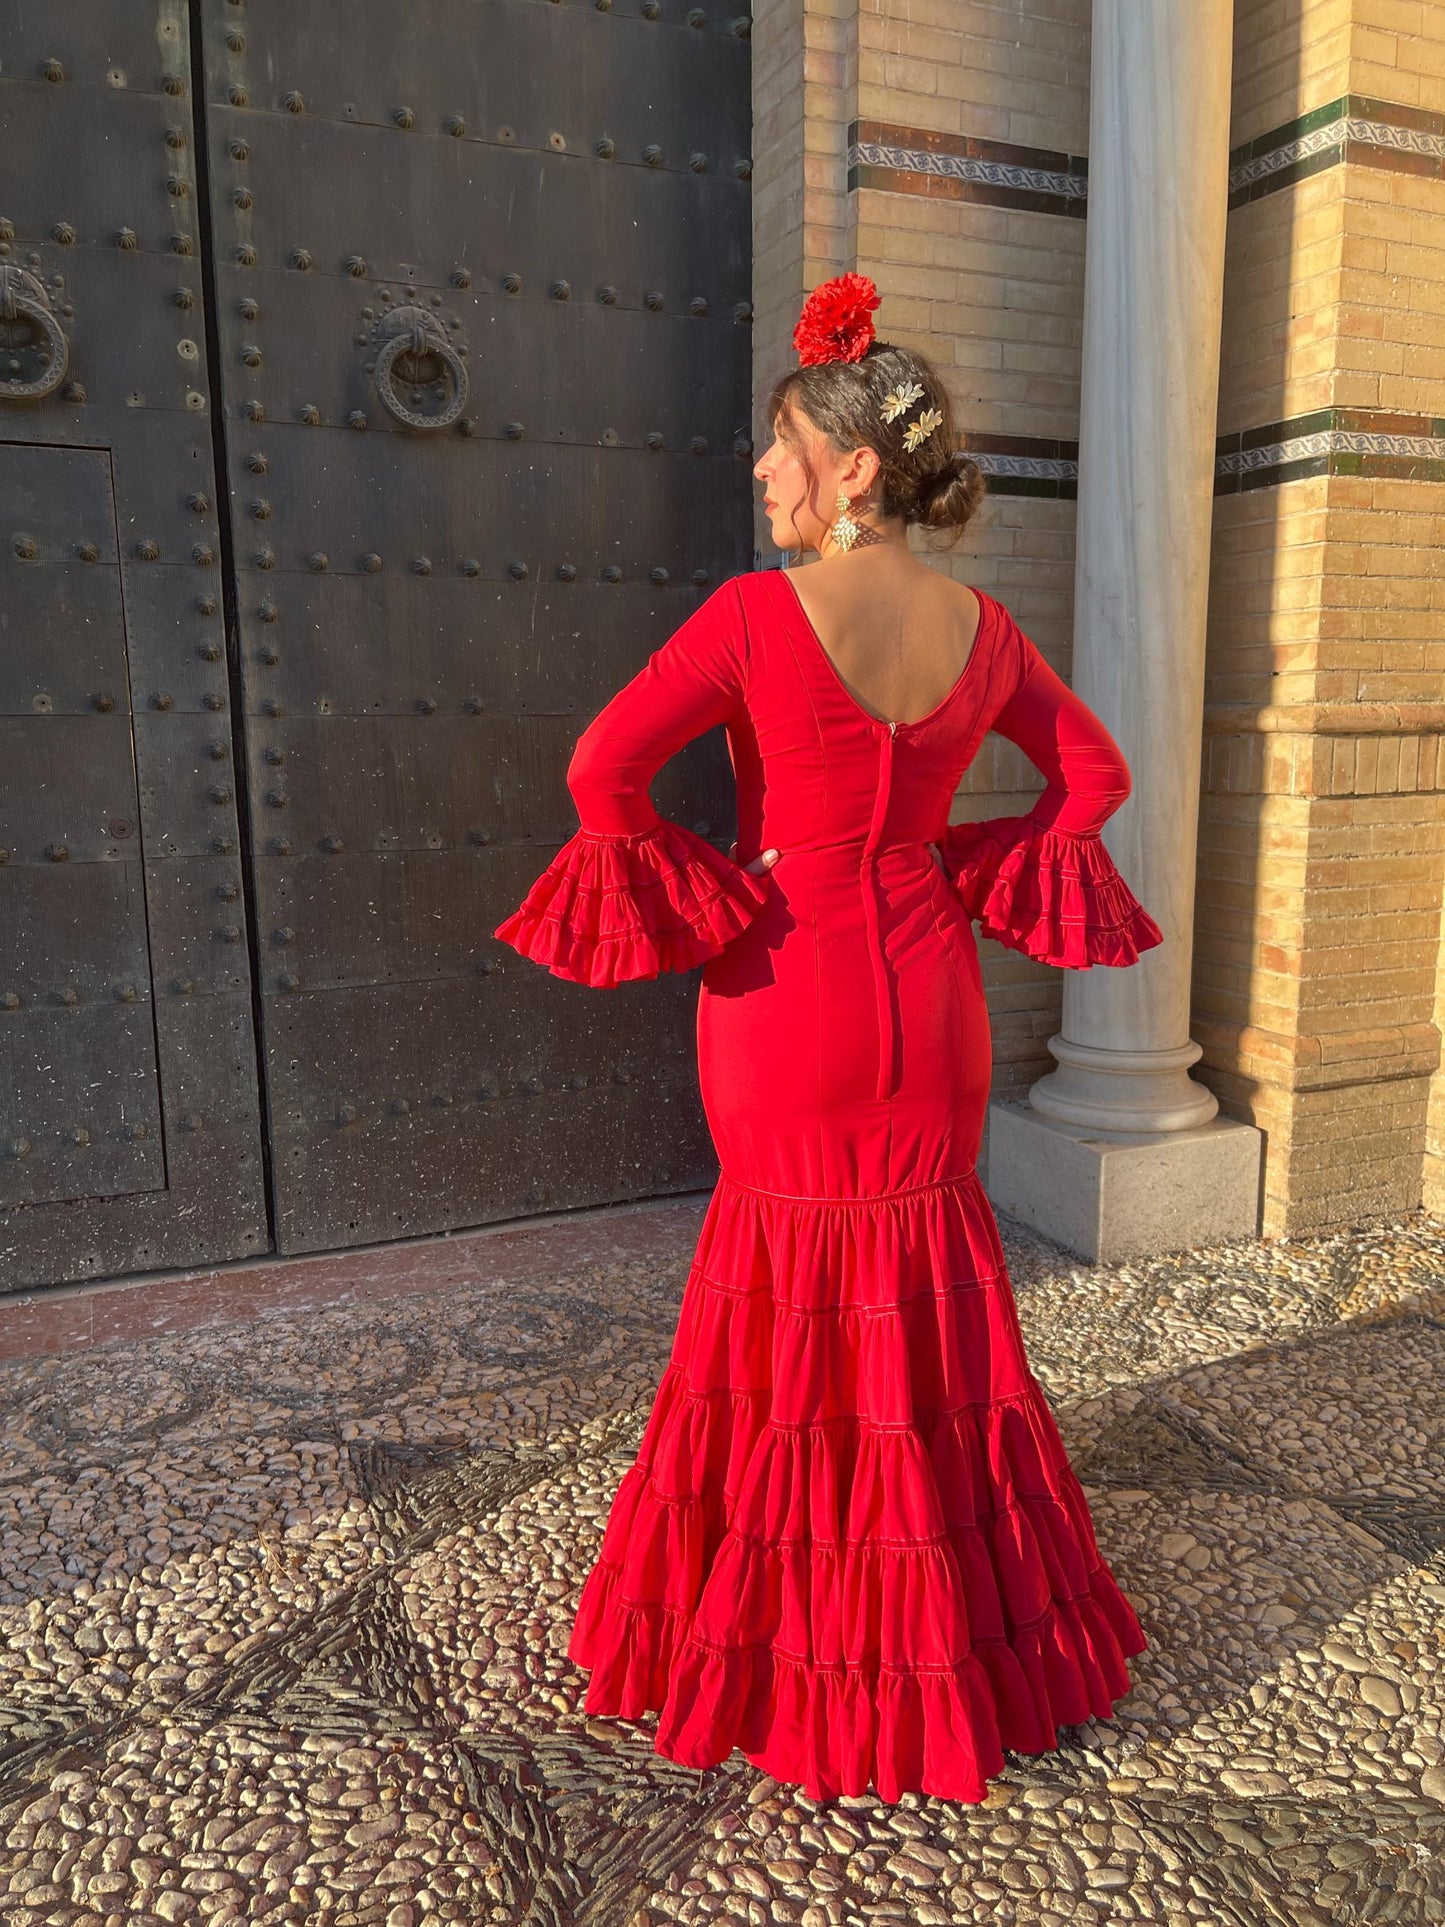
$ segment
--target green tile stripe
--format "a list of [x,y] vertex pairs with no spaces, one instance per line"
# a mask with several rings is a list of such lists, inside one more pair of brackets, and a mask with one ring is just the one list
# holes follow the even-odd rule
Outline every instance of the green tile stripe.
[[1228,158],[1231,171],[1250,160],[1265,157],[1281,147],[1315,133],[1344,118],[1355,118],[1378,122],[1445,137],[1445,113],[1415,108],[1376,97],[1348,93],[1277,126],[1232,149]]
[[1329,408],[1219,437],[1216,444],[1215,493],[1237,492],[1317,475],[1367,475],[1426,481],[1445,481],[1445,417],[1411,416],[1384,410]]
[[1229,197],[1230,209],[1288,186],[1313,173],[1352,161],[1396,171],[1445,178],[1445,115],[1361,95],[1345,95],[1233,149],[1230,156]]

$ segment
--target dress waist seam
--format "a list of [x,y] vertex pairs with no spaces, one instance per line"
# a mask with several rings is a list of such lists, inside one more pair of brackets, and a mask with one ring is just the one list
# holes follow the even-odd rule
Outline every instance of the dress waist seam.
[[790,1194],[746,1183],[724,1170],[720,1173],[721,1179],[736,1189],[749,1192],[762,1197],[807,1204],[847,1205],[867,1207],[947,1187],[967,1184],[975,1180],[977,1166],[972,1166],[965,1171],[917,1185],[886,1191],[877,1191],[865,1195],[835,1196],[820,1194]]
[[[940,842],[940,835],[903,838],[870,845],[866,836],[849,837],[831,842],[814,844],[785,842],[780,846],[782,855],[795,858],[849,854],[867,862],[886,852],[926,848]],[[769,848],[771,838],[764,834],[759,840],[759,849]]]

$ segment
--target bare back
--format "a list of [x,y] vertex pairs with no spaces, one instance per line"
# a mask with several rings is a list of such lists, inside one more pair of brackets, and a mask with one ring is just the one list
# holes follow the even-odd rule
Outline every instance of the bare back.
[[968,666],[981,620],[981,603],[971,588],[912,558],[866,554],[828,559],[788,572],[788,579],[823,651],[854,700],[882,722],[911,723],[930,715],[948,695]]

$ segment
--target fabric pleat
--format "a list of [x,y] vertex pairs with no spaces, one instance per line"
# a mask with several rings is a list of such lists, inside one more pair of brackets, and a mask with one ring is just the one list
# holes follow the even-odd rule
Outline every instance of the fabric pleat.
[[847,1201],[788,1198],[719,1178],[685,1287],[675,1341],[633,1463],[621,1480],[575,1615],[568,1656],[590,1671],[585,1711],[631,1719],[657,1711],[656,1751],[692,1768],[716,1765],[739,1747],[754,1765],[822,1799],[872,1790],[889,1802],[908,1790],[976,1803],[1003,1765],[1003,1750],[1052,1751],[1059,1725],[1109,1715],[1130,1684],[1125,1659],[1145,1649],[1143,1629],[1098,1549],[1087,1503],[1042,1390],[1029,1369],[995,1222],[975,1172],[909,1190]]
[[945,865],[963,903],[986,936],[1047,964],[1083,970],[1097,964],[1123,966],[1136,962],[1140,953],[1162,942],[1164,932],[1132,892],[1097,832],[1058,830],[1021,814],[950,825],[941,844]]
[[564,844],[515,909],[492,933],[561,979],[600,988],[691,969],[716,955],[751,922],[767,899],[766,880],[732,861],[699,835],[664,817],[652,828],[632,834],[578,831]]

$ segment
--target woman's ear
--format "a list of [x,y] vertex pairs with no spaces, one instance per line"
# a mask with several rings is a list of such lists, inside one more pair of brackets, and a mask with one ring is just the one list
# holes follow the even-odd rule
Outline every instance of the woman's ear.
[[843,486],[851,496],[867,495],[872,491],[881,469],[881,460],[876,451],[869,446],[854,450]]

